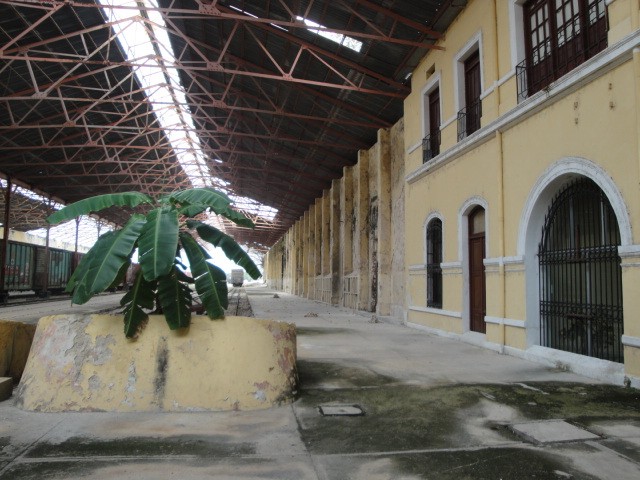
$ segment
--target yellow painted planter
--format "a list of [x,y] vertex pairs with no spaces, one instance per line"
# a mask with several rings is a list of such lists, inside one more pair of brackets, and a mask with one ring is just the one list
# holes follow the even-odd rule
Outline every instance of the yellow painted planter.
[[14,382],[19,381],[25,367],[36,328],[35,325],[27,324],[19,322],[4,320],[0,320],[0,377],[8,376],[12,378]]
[[151,316],[147,325],[136,341],[127,340],[123,333],[123,320],[121,316],[95,315],[60,315],[40,318],[29,358],[17,394],[17,405],[26,410],[41,411],[201,411],[262,409],[293,400],[297,382],[296,359],[296,333],[294,324],[244,317],[228,317],[224,320],[211,320],[206,317],[194,317],[189,329],[169,331],[163,316]]

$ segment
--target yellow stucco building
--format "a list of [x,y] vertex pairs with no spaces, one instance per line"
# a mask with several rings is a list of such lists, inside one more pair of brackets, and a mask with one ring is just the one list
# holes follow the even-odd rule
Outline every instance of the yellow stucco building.
[[378,143],[360,154],[357,166],[345,168],[345,174],[270,251],[265,260],[266,280],[273,286],[317,300],[393,318],[412,326],[595,377],[640,386],[640,238],[640,0],[473,0],[466,3],[435,48],[421,62],[411,76],[411,92],[404,102],[404,118],[392,128],[379,131]]
[[524,357],[531,357],[598,377],[602,375],[639,386],[640,382],[640,175],[640,2],[636,0],[471,0],[446,32],[446,49],[432,51],[412,74],[412,92],[405,101],[405,257],[407,288],[406,323]]

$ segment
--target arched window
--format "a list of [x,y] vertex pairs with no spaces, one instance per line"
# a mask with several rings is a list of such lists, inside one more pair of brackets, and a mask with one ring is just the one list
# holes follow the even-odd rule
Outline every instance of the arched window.
[[427,306],[434,308],[442,308],[442,272],[441,268],[442,258],[442,223],[440,219],[434,218],[428,223],[426,236],[427,246]]
[[581,178],[567,185],[554,199],[546,216],[538,252],[540,273],[540,320],[541,344],[548,347],[617,362],[623,362],[623,355],[621,339],[623,332],[622,287],[621,263],[618,253],[620,242],[620,233],[615,214],[607,197],[591,179]]

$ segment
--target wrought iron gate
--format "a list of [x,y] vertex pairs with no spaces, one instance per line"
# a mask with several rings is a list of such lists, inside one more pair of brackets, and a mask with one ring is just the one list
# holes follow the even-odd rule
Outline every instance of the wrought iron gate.
[[623,352],[621,340],[623,331],[622,288],[620,259],[618,253],[620,235],[617,221],[610,203],[600,188],[591,180],[584,178],[572,182],[557,195],[547,213],[539,247],[541,339],[541,344],[548,347],[617,362],[623,362]]

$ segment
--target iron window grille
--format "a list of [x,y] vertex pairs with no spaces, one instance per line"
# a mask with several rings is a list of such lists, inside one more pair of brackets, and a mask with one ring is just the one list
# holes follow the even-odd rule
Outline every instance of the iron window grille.
[[442,259],[442,223],[440,219],[432,219],[427,227],[427,307],[442,309],[442,271],[441,267]]
[[477,101],[469,105],[458,112],[457,121],[457,139],[459,141],[472,134],[480,128],[480,121],[482,114],[482,103],[479,98]]
[[524,19],[526,58],[516,68],[518,103],[541,90],[585,61],[606,48],[608,31],[605,0],[531,0],[524,5]]
[[608,199],[595,183],[587,179],[580,179],[570,184],[556,196],[547,214],[539,247],[540,311],[540,341],[543,346],[616,362],[623,362],[622,336],[623,332],[622,285],[621,261],[618,252],[620,236],[617,220]]
[[440,132],[439,130],[425,136],[422,143],[423,153],[423,163],[426,163],[440,153]]

